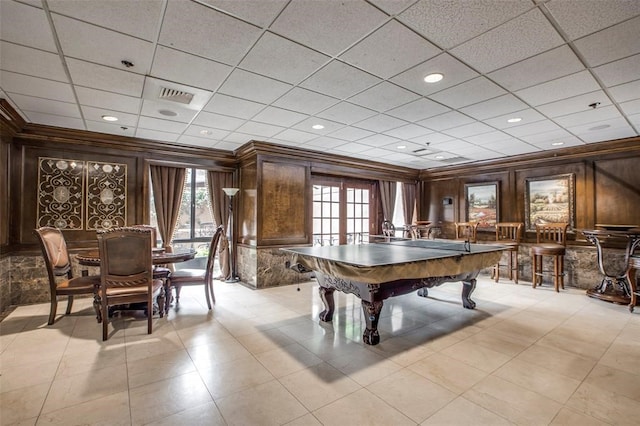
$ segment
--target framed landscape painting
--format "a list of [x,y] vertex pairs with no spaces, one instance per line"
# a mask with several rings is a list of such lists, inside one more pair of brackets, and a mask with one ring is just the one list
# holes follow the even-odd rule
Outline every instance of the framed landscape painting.
[[575,178],[573,174],[560,175],[540,178],[532,178],[526,180],[525,194],[525,218],[527,230],[535,230],[535,224],[554,223],[569,223],[571,229],[575,227],[574,186],[574,182]]
[[478,228],[492,228],[498,220],[498,182],[486,182],[475,184],[465,184],[466,204],[466,222],[478,222]]

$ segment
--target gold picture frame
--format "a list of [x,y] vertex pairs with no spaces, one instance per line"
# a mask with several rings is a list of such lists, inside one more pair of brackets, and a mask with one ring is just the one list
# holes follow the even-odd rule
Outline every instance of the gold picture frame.
[[571,229],[575,228],[575,174],[564,174],[554,176],[526,179],[525,196],[525,224],[527,230],[535,230],[535,225],[545,223],[568,223]]

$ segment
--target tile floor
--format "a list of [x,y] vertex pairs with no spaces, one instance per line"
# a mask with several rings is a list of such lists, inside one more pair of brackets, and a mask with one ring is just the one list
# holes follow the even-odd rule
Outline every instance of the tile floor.
[[[155,318],[153,335],[147,335],[145,319],[126,317],[115,319],[109,341],[101,342],[101,327],[96,323],[88,299],[77,300],[73,315],[62,317],[52,326],[47,326],[48,304],[19,307],[0,323],[0,424],[73,424],[279,425],[637,425],[640,418],[640,308],[633,315],[624,307],[590,299],[581,290],[569,289],[557,294],[548,286],[534,290],[525,283],[495,282],[482,278],[473,296],[478,309],[466,310],[460,306],[460,284],[450,283],[430,291],[430,298],[420,298],[415,293],[386,300],[380,322],[381,343],[375,347],[361,344],[363,321],[359,301],[353,296],[336,293],[337,311],[332,324],[317,321],[321,305],[315,282],[292,286],[253,291],[238,284],[215,282],[217,304],[212,312],[206,311],[201,287],[184,288],[179,309],[172,308],[167,318]],[[59,312],[65,310],[66,302],[60,302]]]

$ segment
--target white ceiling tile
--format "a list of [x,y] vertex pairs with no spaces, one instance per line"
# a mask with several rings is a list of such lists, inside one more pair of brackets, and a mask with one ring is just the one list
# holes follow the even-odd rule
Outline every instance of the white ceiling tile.
[[345,99],[359,92],[382,81],[378,78],[339,61],[334,60],[299,85],[305,88],[340,99]]
[[590,66],[594,67],[609,62],[640,53],[640,42],[640,17],[635,18],[575,41],[575,45]]
[[0,69],[4,70],[58,81],[68,83],[68,77],[62,65],[62,61],[57,54],[4,42],[0,42]]
[[238,69],[235,69],[218,91],[221,93],[257,102],[269,104],[291,89],[291,85],[262,76]]
[[[152,117],[164,120],[175,121],[184,123],[188,123],[192,121],[198,112],[197,110],[190,109],[181,107],[180,104],[173,102],[158,102],[145,99],[142,106],[141,115]],[[166,115],[168,111],[175,113],[177,115]],[[166,112],[163,114],[159,111]]]
[[611,104],[610,98],[601,90],[597,91],[550,103],[538,106],[537,110],[549,117],[557,117],[584,111],[591,109],[590,105],[594,103],[599,103],[598,108],[600,108]]
[[[446,53],[442,53],[392,78],[391,81],[401,86],[425,96],[442,90],[479,76],[478,73],[452,56]],[[441,81],[434,83],[425,83],[424,79],[428,74],[439,73],[445,75]]]
[[371,149],[371,146],[353,142],[338,146],[335,149],[337,153],[361,153]]
[[374,133],[366,130],[354,127],[344,127],[330,134],[330,136],[344,140],[349,141],[354,141],[373,135]]
[[215,147],[214,148],[222,150],[225,150],[234,151],[239,148],[244,144],[250,141],[250,139],[243,139],[242,142],[224,141],[222,141],[213,146]]
[[459,108],[487,100],[505,94],[505,90],[501,88],[485,77],[479,77],[472,80],[465,82],[453,87],[431,95],[430,98],[452,108]]
[[137,114],[130,114],[122,112],[110,110],[105,108],[99,108],[88,106],[81,106],[82,113],[85,119],[97,122],[103,122],[102,116],[107,115],[118,117],[118,121],[111,124],[115,125],[129,127],[137,127],[138,118]]
[[428,129],[418,125],[414,124],[406,124],[406,125],[384,132],[386,135],[405,140],[432,133],[432,131]]
[[139,98],[102,91],[79,86],[76,86],[75,90],[81,105],[85,105],[130,113],[135,115],[139,112],[141,101]]
[[195,124],[210,128],[222,129],[232,131],[237,129],[241,125],[245,122],[245,120],[219,114],[201,111],[196,117],[192,123]]
[[364,91],[350,98],[350,102],[381,112],[394,108],[417,99],[418,95],[387,82],[382,83]]
[[618,114],[610,113],[609,114],[603,115],[601,120],[575,120],[570,127],[567,128],[570,132],[582,138],[594,133],[605,132],[617,129],[628,129],[628,122]]
[[77,2],[66,0],[47,0],[49,10],[100,26],[113,29],[117,31],[150,41],[155,41],[163,7],[163,0],[125,1],[118,1],[115,8],[113,2],[95,1],[82,1],[82,7],[77,7]]
[[640,128],[640,114],[635,114],[628,117],[630,121],[636,128]]
[[467,0],[463,2],[449,1],[439,1],[434,5],[433,0],[421,0],[400,15],[399,19],[412,27],[442,48],[451,48],[519,15],[531,7],[531,3],[525,0],[505,1],[498,2],[490,0]]
[[356,127],[363,128],[375,132],[384,132],[388,130],[402,126],[408,124],[405,121],[389,116],[382,114],[377,115],[358,122],[353,125]]
[[72,80],[73,84],[81,86],[113,92],[126,95],[140,97],[144,86],[144,76],[142,75],[103,66],[83,61],[67,58],[66,60]]
[[486,73],[522,60],[563,44],[562,38],[539,10],[535,9],[498,27],[451,50],[451,54],[462,60],[476,69]]
[[396,144],[400,142],[400,139],[385,135],[381,134],[376,134],[363,138],[357,141],[359,144],[363,144],[375,147],[380,147],[385,146],[391,144]]
[[400,13],[410,5],[416,1],[414,0],[370,0],[369,2],[375,5],[385,12],[390,15],[394,15]]
[[269,26],[280,12],[288,0],[245,0],[241,1],[233,0],[201,0],[204,2],[229,13],[258,26],[265,28]]
[[624,113],[628,115],[639,114],[640,112],[640,99],[634,99],[636,100],[625,102],[620,104],[620,106]]
[[303,143],[287,140],[282,140],[277,138],[279,137],[272,137],[274,138],[269,138],[264,141],[272,143],[281,146],[288,146],[297,147],[301,145]]
[[595,91],[601,88],[593,77],[587,70],[545,83],[515,92],[515,94],[531,105],[536,106],[586,93]]
[[318,137],[317,135],[306,132],[301,131],[292,129],[286,129],[275,136],[277,139],[285,141],[294,142],[299,143],[297,144],[305,143],[309,141]]
[[313,149],[325,151],[345,144],[344,140],[337,139],[326,136],[321,136],[304,144],[305,148]]
[[515,140],[505,142],[499,142],[492,146],[492,149],[504,155],[509,156],[519,155],[541,151],[541,149],[533,145],[523,142]]
[[518,90],[569,75],[575,73],[584,69],[584,66],[569,46],[564,45],[489,73],[488,77],[509,90]]
[[248,121],[239,127],[236,131],[249,134],[257,135],[264,138],[269,138],[274,136],[280,132],[284,130],[284,128],[279,126],[272,125],[250,121]]
[[270,123],[285,127],[289,127],[308,118],[308,115],[295,112],[279,108],[269,106],[254,116],[252,120],[257,122]]
[[564,129],[557,129],[551,131],[521,136],[520,139],[526,142],[533,144],[537,146],[543,146],[549,145],[557,141],[562,141],[576,138],[570,132]]
[[412,122],[424,119],[450,111],[450,108],[425,98],[420,98],[420,99],[392,109],[386,112],[386,114]]
[[632,82],[609,88],[609,92],[613,98],[617,102],[623,102],[631,100],[640,98],[640,79]]
[[460,109],[460,112],[469,115],[475,119],[482,120],[526,109],[527,105],[523,102],[511,94],[507,94]]
[[57,35],[65,57],[70,57],[108,66],[124,68],[120,61],[128,60],[136,65],[128,71],[142,74],[148,74],[151,68],[151,62],[154,50],[153,43],[105,29],[73,19],[52,13]]
[[307,77],[328,61],[329,57],[303,46],[271,33],[266,32],[259,40],[242,61],[239,66],[244,69],[286,82],[295,84]]
[[560,1],[551,1],[545,4],[564,32],[573,40],[618,23],[627,19],[632,16],[640,15],[640,2],[633,0],[618,0],[596,1],[572,0],[564,0]]
[[347,102],[341,102],[317,114],[317,116],[349,125],[373,116],[377,114],[375,111]]
[[[424,145],[413,142],[402,140],[398,142],[395,141],[389,144],[384,146],[387,149],[395,151],[400,154],[405,156],[422,155],[427,154],[431,151]],[[404,148],[397,148],[400,146],[404,146]],[[420,152],[413,152],[418,151]]]
[[[318,135],[325,135],[333,132],[344,127],[342,123],[335,122],[330,120],[318,117],[311,117],[297,124],[292,127],[298,130],[312,133]],[[325,127],[321,129],[315,129],[311,127],[318,124],[322,125]]]
[[493,131],[494,129],[491,127],[479,122],[476,122],[450,129],[444,130],[442,132],[457,138],[463,138]]
[[456,111],[453,111],[446,113],[423,120],[415,123],[436,131],[439,131],[452,128],[458,126],[466,125],[475,121],[471,118]]
[[[221,140],[228,136],[230,132],[226,130],[208,128],[208,127],[196,125],[189,125],[182,136],[187,135],[201,139],[209,140],[210,145],[214,141]],[[182,137],[177,140],[181,141]]]
[[[587,143],[593,143],[613,140],[627,138],[637,136],[637,133],[630,127],[626,121],[620,120],[616,120],[616,122],[611,122],[611,127],[604,129],[595,131],[575,132],[579,137]],[[593,123],[594,127],[604,124],[598,123]]]
[[623,59],[604,65],[594,68],[593,71],[607,86],[614,86],[631,81],[636,80],[640,77],[640,55],[635,55],[628,58]]
[[216,90],[229,74],[232,68],[224,64],[171,49],[162,46],[158,46],[153,63],[151,72],[152,76],[158,78],[175,82],[185,85],[208,90]]
[[440,53],[439,49],[396,21],[390,21],[340,56],[341,59],[382,78],[388,78]]
[[157,140],[171,142],[176,142],[180,135],[178,134],[146,129],[138,128],[136,131],[136,137],[153,140]]
[[298,87],[295,87],[273,103],[273,105],[279,107],[308,114],[314,114],[338,102],[337,99],[315,92]]
[[453,137],[443,133],[436,132],[425,135],[413,138],[409,141],[426,146],[425,148],[430,146],[434,144],[442,143],[454,139]]
[[123,126],[119,124],[114,124],[104,121],[99,121],[85,120],[87,128],[87,130],[95,132],[111,134],[115,135],[132,137],[135,136],[135,132],[136,128],[132,126],[131,127]]
[[523,137],[529,135],[540,133],[548,132],[561,129],[561,128],[556,124],[550,120],[544,120],[533,123],[522,125],[504,129],[503,131],[512,135],[516,137]]
[[501,141],[508,140],[512,140],[513,137],[501,131],[493,131],[489,132],[466,137],[464,139],[469,142],[480,146],[487,145],[491,145],[496,142]]
[[9,93],[17,93],[25,95],[38,97],[66,102],[76,102],[70,85],[63,83],[14,73],[5,71],[0,71],[0,86],[5,91]]
[[23,111],[27,117],[29,122],[65,128],[85,130],[86,129],[83,119],[50,114],[46,114],[32,111]]
[[245,119],[249,119],[251,118],[266,106],[263,104],[218,93],[215,93],[210,101],[202,110],[206,111]]
[[214,146],[218,141],[216,140],[208,139],[200,137],[197,137],[189,135],[181,135],[177,140],[177,142],[184,145],[202,147],[206,148],[210,148]]
[[[160,44],[232,65],[236,65],[258,38],[261,32],[259,28],[195,2],[188,2],[177,0],[169,0],[165,14],[159,39]],[[189,26],[185,27],[186,22]]]
[[24,111],[64,116],[77,118],[81,118],[80,112],[76,103],[60,102],[54,100],[16,94],[11,94],[11,98],[20,109]]
[[187,125],[184,123],[176,122],[160,119],[153,118],[151,117],[141,116],[138,122],[138,129],[145,129],[158,130],[162,132],[173,133],[182,133],[186,129]]
[[382,24],[387,16],[365,2],[358,1],[336,2],[325,2],[314,0],[292,1],[279,16],[271,27],[271,29],[291,39],[311,47],[319,51],[335,56],[364,36],[374,28]]
[[[533,123],[538,121],[545,120],[545,117],[537,111],[529,108],[524,110],[489,119],[483,120],[484,123],[498,129],[504,129],[523,125]],[[513,123],[507,121],[512,118],[521,118],[521,121]]]
[[585,142],[578,138],[574,136],[563,138],[557,140],[551,141],[546,141],[538,143],[530,143],[533,145],[541,149],[548,151],[559,149],[564,149],[569,147],[580,146],[585,145]]
[[[264,137],[257,135],[253,135],[237,132],[231,132],[226,138],[225,136],[224,142],[230,142],[236,145],[232,145],[235,149],[248,142],[254,140],[261,141],[265,139]],[[215,146],[218,148],[218,145]]]
[[0,3],[0,38],[3,40],[56,53],[57,49],[46,15],[42,9],[12,1],[1,0]]

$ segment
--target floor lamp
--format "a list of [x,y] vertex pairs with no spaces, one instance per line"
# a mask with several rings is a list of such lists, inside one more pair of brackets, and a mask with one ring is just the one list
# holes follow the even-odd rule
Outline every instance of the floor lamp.
[[229,198],[229,256],[231,267],[231,277],[225,281],[228,282],[235,282],[240,281],[236,275],[236,267],[234,248],[233,232],[234,226],[233,207],[232,209],[233,199],[234,195],[239,191],[239,188],[221,188]]

